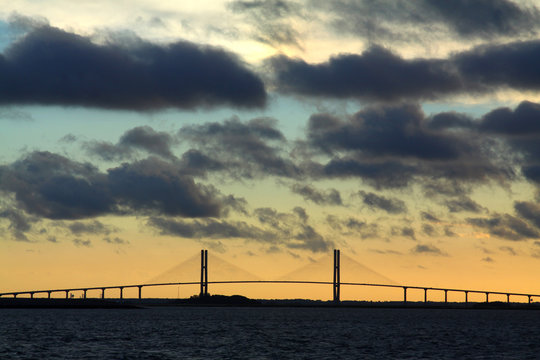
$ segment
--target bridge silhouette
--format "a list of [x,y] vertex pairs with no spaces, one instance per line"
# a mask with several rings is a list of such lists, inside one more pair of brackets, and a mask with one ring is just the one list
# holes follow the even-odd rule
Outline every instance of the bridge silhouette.
[[124,299],[124,289],[138,289],[138,298],[143,299],[142,288],[170,286],[200,285],[199,297],[209,296],[208,287],[209,284],[299,284],[332,285],[332,298],[335,303],[340,303],[341,299],[341,286],[392,288],[400,288],[403,292],[403,303],[407,303],[408,290],[423,290],[425,304],[429,301],[428,296],[428,292],[437,292],[444,293],[444,303],[448,303],[448,293],[462,293],[464,297],[462,302],[469,303],[469,294],[485,294],[485,303],[489,303],[489,295],[505,295],[507,303],[510,303],[510,297],[525,297],[529,304],[535,298],[539,298],[540,294],[470,289],[434,287],[411,285],[380,283],[352,282],[345,282],[341,281],[341,255],[340,250],[335,249],[333,257],[333,281],[289,280],[230,280],[208,281],[208,250],[201,250],[200,280],[196,281],[178,282],[163,282],[99,286],[66,288],[31,290],[7,292],[0,293],[0,297],[11,297],[16,298],[23,295],[33,298],[37,294],[47,294],[47,298],[51,298],[51,295],[57,293],[65,293],[66,299],[75,293],[82,292],[82,297],[86,300],[88,291],[96,290],[101,291],[101,298],[106,299],[106,290],[119,290],[119,299]]

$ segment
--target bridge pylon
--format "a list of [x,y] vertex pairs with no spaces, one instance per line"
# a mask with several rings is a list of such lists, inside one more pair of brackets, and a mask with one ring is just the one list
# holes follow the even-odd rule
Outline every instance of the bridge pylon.
[[208,294],[208,251],[206,250],[201,250],[201,269],[200,290],[200,296],[207,296]]
[[333,300],[336,304],[340,302],[340,250],[334,249],[334,256],[333,277]]

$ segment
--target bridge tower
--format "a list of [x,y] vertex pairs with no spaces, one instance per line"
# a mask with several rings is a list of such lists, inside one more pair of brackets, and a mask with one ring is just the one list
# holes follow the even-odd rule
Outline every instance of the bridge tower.
[[334,249],[334,256],[333,277],[333,300],[336,304],[340,302],[340,250]]
[[208,251],[206,250],[201,250],[201,270],[200,291],[200,296],[207,296],[208,294]]

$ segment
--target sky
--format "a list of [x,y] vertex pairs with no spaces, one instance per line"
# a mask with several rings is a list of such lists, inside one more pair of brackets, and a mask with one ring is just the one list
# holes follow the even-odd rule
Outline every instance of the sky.
[[[540,69],[540,1],[496,0],[394,0],[295,0],[111,1],[2,1],[0,14],[0,291],[144,283],[193,260],[201,249],[209,249],[209,279],[227,278],[226,265],[212,271],[212,256],[267,281],[299,274],[313,280],[331,281],[332,271],[328,261],[335,247],[350,258],[349,269],[342,268],[343,281],[368,282],[383,278],[398,284],[540,293],[536,276],[540,270]],[[273,288],[254,296],[332,298],[330,287],[292,293],[290,288]],[[247,289],[217,287],[209,292],[252,294]],[[342,290],[344,298],[374,296],[366,290],[360,295]],[[177,288],[158,296],[177,296]]]

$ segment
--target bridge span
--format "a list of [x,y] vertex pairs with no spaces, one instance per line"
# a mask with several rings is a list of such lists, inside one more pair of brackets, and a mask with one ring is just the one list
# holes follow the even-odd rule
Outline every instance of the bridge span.
[[51,298],[51,294],[56,293],[65,293],[65,297],[69,298],[70,294],[82,292],[82,297],[86,299],[88,291],[95,290],[101,291],[101,298],[106,299],[106,290],[119,290],[119,299],[124,299],[124,289],[134,288],[138,288],[138,298],[143,299],[142,289],[150,287],[194,285],[200,285],[200,296],[208,296],[208,284],[301,284],[332,285],[333,293],[333,301],[338,304],[341,300],[340,295],[341,286],[361,286],[368,287],[401,288],[403,291],[403,302],[407,304],[407,298],[408,290],[423,290],[424,294],[424,302],[428,302],[428,292],[444,292],[444,303],[448,303],[448,293],[452,292],[456,293],[460,293],[464,294],[463,303],[469,303],[469,294],[485,294],[485,303],[489,303],[489,295],[506,295],[507,304],[511,302],[511,296],[525,298],[530,303],[536,298],[540,298],[540,294],[484,290],[456,288],[431,287],[412,285],[382,284],[378,283],[350,282],[341,282],[340,277],[341,268],[340,263],[340,250],[334,250],[333,277],[333,281],[281,280],[240,280],[208,281],[208,250],[201,250],[201,276],[199,281],[185,282],[171,282],[132,284],[101,286],[48,289],[7,292],[0,293],[0,297],[11,297],[15,298],[26,295],[33,299],[36,294],[47,294],[47,298]]

